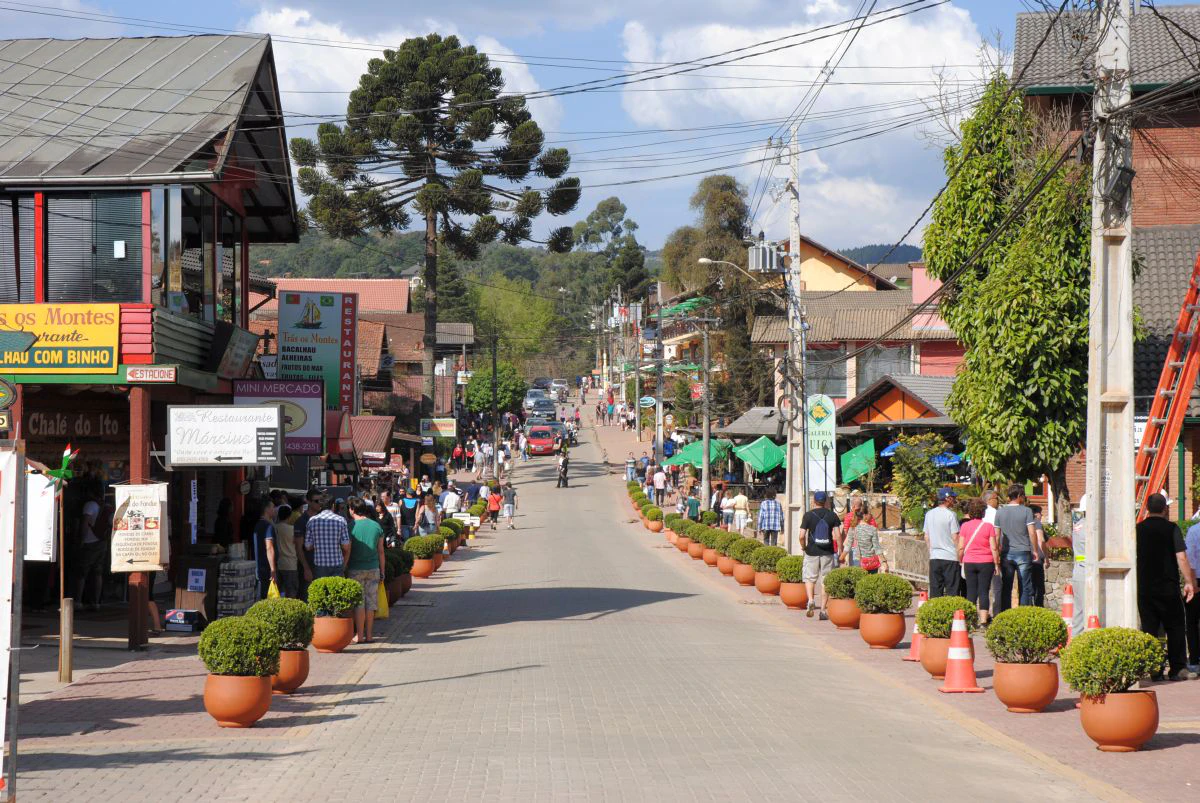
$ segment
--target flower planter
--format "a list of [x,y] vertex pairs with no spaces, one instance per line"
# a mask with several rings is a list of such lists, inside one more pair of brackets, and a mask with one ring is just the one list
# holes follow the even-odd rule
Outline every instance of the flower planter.
[[787,608],[801,610],[806,608],[808,603],[808,597],[806,587],[803,583],[786,582],[780,584],[780,598]]
[[648,521],[647,528],[652,532],[657,533],[662,531],[664,526],[661,520],[655,521]]
[[827,613],[830,622],[840,630],[852,630],[858,628],[861,612],[854,599],[829,599],[827,605]]
[[688,545],[687,552],[690,557],[698,560],[702,558],[705,547],[701,542],[693,541]]
[[733,571],[733,577],[741,586],[749,586],[754,584],[756,573],[751,565],[735,561],[735,565]]
[[722,575],[729,576],[733,574],[735,565],[735,561],[730,557],[718,554],[717,563],[716,565],[718,570]]
[[402,595],[402,576],[396,576],[386,583],[385,590],[389,606],[393,605],[399,600]]
[[690,537],[679,535],[676,540],[675,545],[680,551],[686,552],[691,542]]
[[778,596],[781,585],[778,576],[775,572],[761,572],[755,571],[754,584],[756,588],[761,594],[769,596]]
[[220,727],[245,728],[253,726],[269,709],[272,695],[272,680],[270,676],[230,676],[209,674],[206,679],[203,696],[205,709],[217,722]]
[[459,541],[456,537],[456,539],[451,539],[447,541],[447,548],[450,555],[453,555],[459,546]]
[[436,561],[432,558],[416,558],[413,562],[413,566],[411,570],[411,576],[418,578],[427,578],[431,576],[436,569]]
[[444,557],[441,553],[437,553],[432,558],[434,565],[434,571],[439,570],[442,566],[444,562]]
[[1094,697],[1081,697],[1081,723],[1086,734],[1097,743],[1097,749],[1106,752],[1131,752],[1137,750],[1156,733],[1159,721],[1159,710],[1156,695],[1153,690],[1133,690]]
[[993,677],[993,686],[997,698],[1006,706],[1008,711],[1016,713],[1036,713],[1041,711],[1055,699],[1059,685],[1059,674],[1057,665],[1053,663],[1040,663],[1026,664],[997,662],[994,666]]
[[312,645],[320,653],[335,653],[340,652],[351,643],[354,636],[354,624],[352,619],[348,617],[339,617],[319,616],[314,619],[314,629]]
[[862,613],[859,622],[859,632],[864,641],[873,649],[893,649],[903,638],[906,631],[906,625],[904,615],[899,613]]
[[413,575],[409,572],[405,572],[401,577],[400,598],[404,597],[411,589],[413,582]]
[[674,544],[677,538],[675,531],[669,528],[665,528],[663,532],[667,541],[672,544]]
[[310,657],[307,649],[301,650],[280,650],[280,666],[279,673],[271,678],[272,692],[276,694],[290,694],[302,685],[309,675],[310,663]]
[[641,523],[644,528],[649,529],[648,524],[648,519],[643,515],[641,515],[640,518]]
[[702,554],[702,559],[707,566],[716,566],[719,555],[715,549],[711,548],[705,548]]
[[[950,642],[950,638],[931,638],[923,635],[921,640],[920,653],[921,666],[935,679],[942,680],[945,675],[948,652]],[[973,660],[975,656],[973,637],[970,641],[970,653]]]

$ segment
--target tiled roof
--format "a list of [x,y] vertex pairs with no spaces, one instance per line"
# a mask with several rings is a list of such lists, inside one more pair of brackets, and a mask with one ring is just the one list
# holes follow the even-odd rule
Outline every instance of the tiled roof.
[[[820,343],[870,340],[883,335],[895,326],[901,325],[896,331],[887,335],[887,339],[896,341],[953,340],[956,336],[947,328],[915,328],[904,318],[913,311],[912,292],[908,289],[845,293],[800,293],[801,302],[804,306],[810,327],[808,335],[809,342]],[[787,341],[787,322],[784,316],[757,316],[754,322],[751,337],[753,343],[783,343]]]
[[[1092,86],[1094,80],[1090,46],[1093,42],[1095,22],[1086,12],[1070,12],[1062,16],[1022,77],[1021,85],[1032,93],[1042,90]],[[1196,59],[1200,52],[1195,41],[1150,11],[1132,15],[1130,52],[1132,80],[1135,88],[1154,87],[1192,76]],[[1030,59],[1053,17],[1051,13],[1032,12],[1016,14],[1013,76],[1018,75]],[[1158,11],[1184,29],[1200,35],[1200,6],[1159,4]],[[1186,55],[1180,52],[1180,46],[1188,51]]]
[[[1174,331],[1196,258],[1200,251],[1200,225],[1137,228],[1134,232],[1133,251],[1142,268],[1133,288],[1133,301],[1142,318],[1147,337],[1134,344],[1135,409],[1140,412],[1147,410],[1158,383],[1169,344]],[[1200,400],[1194,390],[1188,415],[1200,415]]]
[[[277,295],[285,291],[300,292],[331,292],[357,293],[360,311],[375,311],[407,313],[409,308],[409,283],[407,279],[353,279],[331,278],[275,278]],[[277,301],[271,299],[260,309],[263,314],[276,314]]]
[[384,347],[384,325],[367,321],[360,320],[357,327],[356,350],[356,360],[360,373],[364,377],[376,377],[379,373]]
[[351,417],[352,436],[355,450],[360,456],[365,452],[389,452],[396,417],[390,416],[359,415]]

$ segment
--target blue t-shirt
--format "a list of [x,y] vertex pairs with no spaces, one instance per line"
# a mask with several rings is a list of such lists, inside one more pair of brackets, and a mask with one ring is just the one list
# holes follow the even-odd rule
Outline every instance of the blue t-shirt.
[[665,457],[671,457],[675,452],[675,441],[666,438],[663,445],[663,453]]
[[275,540],[275,534],[273,524],[265,519],[259,519],[255,526],[253,542],[254,557],[257,564],[257,572],[259,576],[265,578],[270,576],[270,566],[267,555],[266,542]]

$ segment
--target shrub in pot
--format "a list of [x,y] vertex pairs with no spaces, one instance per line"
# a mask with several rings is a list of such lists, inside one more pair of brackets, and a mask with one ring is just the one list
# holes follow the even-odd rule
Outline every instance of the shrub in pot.
[[709,510],[707,511],[702,511],[700,523],[710,526],[718,524],[721,516],[715,511]]
[[994,659],[993,684],[997,698],[1013,713],[1039,713],[1056,698],[1058,688],[1058,668],[1053,662],[1054,656],[1067,642],[1067,628],[1060,614],[1042,607],[1023,606],[1003,611],[995,617],[985,633],[986,644]]
[[735,566],[735,562],[729,554],[729,550],[733,543],[741,537],[736,533],[721,531],[714,541],[714,550],[717,554],[717,561],[716,566],[719,572],[723,575],[732,575]]
[[203,695],[205,708],[221,727],[249,728],[268,711],[271,699],[271,677],[279,672],[280,642],[274,630],[262,620],[246,616],[218,619],[207,626],[198,643],[198,654],[208,671]]
[[1159,719],[1157,698],[1154,690],[1132,689],[1133,684],[1161,670],[1165,656],[1162,645],[1157,638],[1130,628],[1111,627],[1085,631],[1060,653],[1062,675],[1067,684],[1081,695],[1080,705],[1081,723],[1088,736],[1105,752],[1130,752],[1138,749],[1156,733]]
[[652,507],[647,514],[647,527],[652,532],[661,532],[663,528],[663,511],[657,507]]
[[696,523],[689,521],[680,522],[679,529],[676,530],[677,536],[674,545],[681,551],[686,552],[691,540],[691,534]]
[[879,573],[862,576],[855,584],[855,602],[861,612],[859,624],[860,635],[872,649],[892,649],[903,639],[906,630],[904,613],[911,605],[913,588],[910,582],[896,575]]
[[776,573],[776,567],[778,560],[788,555],[787,550],[782,547],[774,546],[760,546],[750,554],[750,563],[755,572],[754,584],[757,590],[764,595],[773,596],[778,595],[781,586],[781,582]]
[[858,567],[838,567],[825,574],[823,585],[826,600],[825,605],[829,620],[839,629],[846,630],[858,628],[861,612],[854,599],[855,587],[858,580],[866,576],[866,572]]
[[317,578],[310,584],[308,592],[308,604],[315,616],[312,643],[318,652],[333,653],[342,651],[353,640],[354,624],[348,614],[363,604],[363,587],[353,580],[342,577]]
[[385,588],[390,606],[407,593],[412,583],[411,571],[413,563],[412,554],[401,548],[390,548],[385,551]]
[[414,560],[411,572],[414,577],[421,578],[426,578],[432,575],[436,568],[434,559],[434,555],[439,550],[432,536],[413,536],[406,540],[403,545],[404,550],[413,556]]
[[458,547],[457,536],[453,530],[447,527],[443,524],[438,531],[438,535],[442,538],[446,552],[451,555]]
[[926,601],[917,611],[917,623],[922,637],[920,649],[921,666],[935,679],[944,679],[951,630],[956,610],[963,610],[968,632],[973,632],[978,629],[978,613],[975,605],[961,596],[943,596]]
[[709,537],[710,528],[701,523],[695,523],[693,527],[689,529],[691,542],[687,545],[687,552],[690,557],[697,560],[702,559],[705,548],[705,539]]
[[730,556],[735,562],[733,573],[734,578],[740,585],[747,586],[754,584],[755,576],[755,571],[750,562],[751,556],[755,550],[763,546],[755,538],[739,537],[731,546],[729,552]]
[[444,559],[443,555],[443,551],[446,545],[444,536],[440,535],[440,532],[426,536],[431,542],[433,546],[433,558],[435,571],[441,568]]
[[256,603],[247,611],[246,616],[264,623],[274,631],[280,647],[280,659],[279,670],[272,678],[273,693],[290,694],[303,684],[309,673],[309,658],[308,647],[313,637],[314,617],[312,611],[307,604],[297,599],[276,598],[262,600]]
[[724,531],[709,527],[705,527],[701,537],[701,542],[703,546],[702,559],[707,566],[716,566],[719,558],[719,554],[716,549],[716,543],[722,535],[729,534]]
[[808,604],[807,589],[803,582],[803,575],[804,555],[787,555],[778,559],[775,565],[775,570],[780,582],[780,597],[785,606],[792,609],[805,609]]

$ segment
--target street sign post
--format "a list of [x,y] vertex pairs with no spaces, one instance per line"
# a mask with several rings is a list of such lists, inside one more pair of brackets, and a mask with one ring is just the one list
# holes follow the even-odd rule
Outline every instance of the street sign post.
[[193,467],[278,466],[282,464],[283,405],[261,405],[249,406],[227,405],[199,406],[169,405],[166,444],[166,463],[168,468]]
[[3,657],[3,675],[8,681],[1,686],[3,698],[0,702],[0,739],[6,734],[9,742],[0,777],[4,782],[3,801],[15,800],[19,689],[19,651],[21,631],[21,607],[24,545],[23,529],[17,525],[24,518],[25,459],[23,442],[19,441],[0,441],[0,557],[0,653]]

